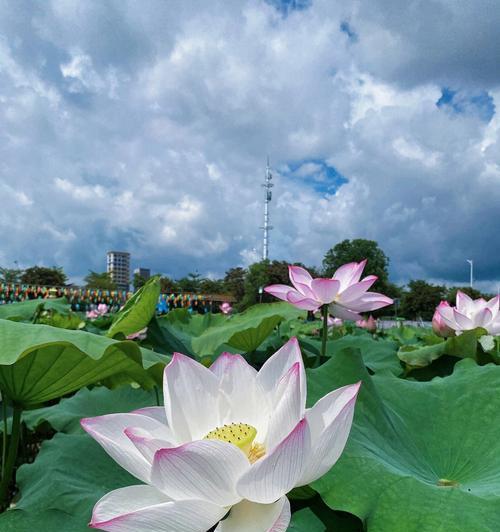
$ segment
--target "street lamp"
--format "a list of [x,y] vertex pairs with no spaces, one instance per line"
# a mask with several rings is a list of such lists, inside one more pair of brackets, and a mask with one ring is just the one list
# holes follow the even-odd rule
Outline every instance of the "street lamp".
[[468,264],[469,262],[470,268],[470,288],[474,287],[473,286],[473,260],[471,259],[467,259]]

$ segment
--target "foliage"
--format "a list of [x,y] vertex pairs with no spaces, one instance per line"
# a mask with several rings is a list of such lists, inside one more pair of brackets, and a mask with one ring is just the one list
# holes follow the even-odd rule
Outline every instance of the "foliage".
[[18,269],[0,268],[0,283],[11,284],[19,284],[22,273],[22,270]]
[[61,314],[68,314],[70,307],[65,298],[55,298],[53,299],[46,299],[42,300],[38,299],[25,301],[17,303],[2,305],[0,307],[0,319],[8,319],[18,321],[31,321],[37,318],[34,316],[39,314],[44,310],[54,310]]
[[17,404],[25,407],[32,407],[75,391],[91,383],[106,382],[111,385],[115,382],[127,382],[134,381],[147,388],[154,387],[158,375],[154,367],[162,367],[167,361],[163,356],[140,348],[136,343],[128,341],[119,341],[86,332],[60,329],[44,325],[37,325],[0,320],[0,390]]
[[24,284],[30,285],[53,286],[64,286],[67,280],[67,277],[62,268],[54,266],[52,268],[40,266],[34,266],[24,270],[20,278],[20,282]]
[[408,289],[404,294],[401,303],[401,313],[407,318],[413,319],[418,318],[425,320],[431,320],[437,305],[445,298],[446,290],[444,286],[430,284],[422,280],[413,280],[408,283]]
[[136,291],[144,285],[147,281],[147,279],[137,273],[134,273],[132,283],[134,290],[135,291]]
[[[269,294],[259,292],[265,287],[272,284],[289,284],[289,271],[288,269],[289,263],[285,261],[270,260],[263,260],[249,266],[247,274],[245,278],[244,287],[244,296],[240,306],[243,310],[244,309],[259,302],[270,302],[275,301],[275,298]],[[303,266],[298,263],[295,264]]]
[[160,279],[161,292],[164,293],[172,293],[179,292],[179,286],[176,281],[167,276],[161,276]]
[[500,374],[500,367],[489,365],[480,368],[471,359],[460,362],[451,376],[426,382],[403,380],[389,374],[380,374],[370,377],[363,365],[360,354],[355,350],[345,350],[321,368],[308,372],[308,387],[312,403],[331,389],[361,379],[363,384],[356,408],[355,420],[346,451],[333,469],[313,485],[327,504],[334,508],[350,512],[364,520],[369,532],[395,532],[444,530],[454,532],[469,530],[483,532],[500,529],[500,463],[500,425],[493,423],[500,405],[500,397],[495,392]]
[[111,276],[108,272],[104,272],[100,273],[90,270],[88,275],[84,279],[85,284],[87,288],[101,289],[106,290],[116,290],[118,285],[112,280]]
[[364,239],[355,239],[351,240],[345,239],[326,252],[323,261],[323,273],[325,277],[331,277],[335,271],[344,264],[352,262],[359,262],[367,258],[367,263],[364,273],[366,275],[375,275],[378,277],[377,286],[378,289],[388,281],[388,271],[389,259],[378,245],[376,241]]
[[239,267],[229,269],[225,274],[224,281],[224,291],[232,295],[236,298],[237,301],[242,301],[245,291],[245,277],[247,272],[243,267]]
[[127,335],[138,332],[146,327],[155,314],[157,304],[160,293],[160,284],[159,277],[157,276],[152,278],[130,298],[124,306],[115,316],[108,332],[108,336],[113,337],[120,333]]
[[[345,453],[331,471],[312,485],[293,490],[291,531],[384,532],[484,531],[500,529],[500,427],[495,421],[500,405],[497,389],[500,376],[500,342],[480,328],[446,340],[437,337],[430,328],[400,326],[370,334],[349,323],[328,332],[325,364],[307,371],[308,407],[331,390],[361,380],[363,384],[356,408],[354,423]],[[31,301],[0,306],[0,388],[3,400],[11,407],[23,407],[24,436],[44,440],[34,463],[20,466],[16,477],[20,493],[14,508],[0,515],[0,531],[28,532],[36,527],[73,532],[86,531],[93,504],[104,494],[118,487],[139,483],[115,463],[80,427],[80,418],[152,406],[162,401],[158,390],[164,366],[176,350],[210,365],[221,351],[240,352],[257,368],[290,337],[298,336],[306,366],[314,364],[321,345],[319,320],[306,321],[306,313],[284,302],[255,305],[231,316],[216,314],[197,315],[180,308],[156,318],[155,308],[162,280],[156,276],[138,290],[111,322],[87,322],[87,332],[63,328],[84,318],[71,312],[66,300]],[[250,266],[246,284],[258,298],[259,283],[288,283],[288,264],[269,260]],[[444,289],[414,281],[409,287],[406,310],[433,307],[436,296],[445,296]],[[227,271],[224,289],[232,284],[241,292],[244,269]],[[124,336],[147,326],[145,340],[126,341]],[[13,441],[12,420],[8,425],[9,441]],[[204,279],[189,279],[203,288]]]
[[493,296],[483,293],[476,289],[469,286],[464,286],[460,287],[452,287],[448,289],[446,295],[446,299],[451,305],[455,305],[457,292],[460,291],[468,295],[473,299],[478,299],[480,298],[489,299]]

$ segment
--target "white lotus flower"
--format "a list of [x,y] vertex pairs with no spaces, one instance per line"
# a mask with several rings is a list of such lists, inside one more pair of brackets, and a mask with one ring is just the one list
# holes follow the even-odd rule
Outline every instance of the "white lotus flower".
[[452,307],[442,302],[436,309],[443,323],[458,334],[467,330],[472,330],[478,327],[486,329],[490,335],[500,335],[500,297],[496,296],[488,301],[482,298],[474,300],[466,294],[457,290],[456,299],[456,306]]
[[360,383],[340,388],[323,397],[311,409],[306,409],[306,385],[305,372],[297,340],[292,339],[268,360],[258,373],[240,355],[222,354],[209,369],[182,354],[175,354],[164,375],[165,407],[146,408],[127,414],[113,414],[82,420],[82,427],[123,467],[145,484],[118,489],[104,496],[95,506],[90,527],[116,532],[204,532],[217,524],[217,532],[281,532],[287,529],[290,519],[290,505],[286,495],[292,488],[312,482],[328,471],[341,455],[351,427],[355,403]]

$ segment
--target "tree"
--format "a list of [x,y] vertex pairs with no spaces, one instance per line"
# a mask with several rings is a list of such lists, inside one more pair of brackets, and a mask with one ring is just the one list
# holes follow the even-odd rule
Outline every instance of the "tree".
[[167,294],[179,292],[180,290],[179,286],[177,282],[171,278],[167,276],[162,276],[160,279],[161,292],[164,293],[169,293]]
[[202,294],[222,294],[224,291],[224,284],[223,280],[217,279],[211,279],[205,278],[200,281],[199,285],[199,289]]
[[423,280],[413,280],[408,283],[408,289],[403,295],[401,303],[401,314],[407,318],[420,318],[428,321],[432,319],[436,306],[446,297],[446,287],[439,285],[430,284]]
[[199,293],[200,287],[201,277],[199,273],[195,272],[196,273],[190,272],[187,277],[182,278],[177,280],[177,283],[181,292]]
[[90,270],[89,269],[89,273],[84,279],[87,288],[101,289],[108,290],[117,290],[117,285],[112,279],[109,273],[105,272],[100,273]]
[[147,283],[147,279],[137,273],[134,273],[132,282],[134,289],[134,291],[136,291]]
[[483,293],[476,289],[472,288],[469,286],[465,286],[463,287],[450,287],[447,292],[446,299],[450,304],[454,306],[456,302],[456,295],[459,290],[467,294],[473,299],[480,299],[478,298],[490,299],[492,296]]
[[376,241],[364,239],[355,239],[351,240],[345,239],[326,252],[323,262],[323,275],[330,278],[338,268],[344,264],[351,262],[359,262],[367,258],[367,263],[362,276],[371,275],[375,275],[379,278],[375,284],[375,290],[385,294],[389,289],[388,268],[389,260]]
[[224,283],[224,287],[223,291],[233,295],[238,302],[242,300],[245,292],[245,278],[247,274],[246,268],[239,267],[229,269],[226,273],[223,281]]
[[51,268],[38,266],[34,266],[25,270],[24,271],[20,278],[21,283],[30,285],[53,286],[64,286],[67,280],[67,276],[66,275],[61,267],[53,267]]
[[0,282],[7,284],[19,284],[21,275],[23,270],[17,269],[0,268]]
[[244,285],[245,293],[241,304],[241,308],[246,308],[260,301],[265,302],[273,302],[277,299],[265,292],[260,293],[260,290],[269,285],[274,284],[290,284],[288,269],[289,263],[285,261],[275,261],[264,260],[249,266]]

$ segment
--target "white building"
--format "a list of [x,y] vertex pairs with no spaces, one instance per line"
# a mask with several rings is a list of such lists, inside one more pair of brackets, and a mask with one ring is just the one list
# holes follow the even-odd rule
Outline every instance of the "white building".
[[129,290],[130,280],[130,252],[110,251],[107,254],[107,271],[111,278],[116,284],[119,290]]

